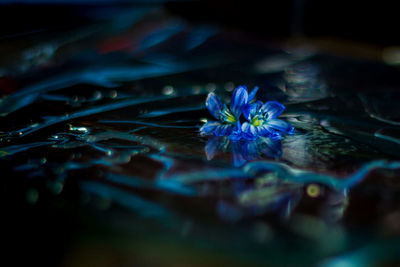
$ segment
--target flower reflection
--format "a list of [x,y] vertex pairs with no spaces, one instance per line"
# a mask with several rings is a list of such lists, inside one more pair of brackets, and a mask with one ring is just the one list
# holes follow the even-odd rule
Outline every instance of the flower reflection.
[[264,137],[260,137],[255,140],[246,140],[244,139],[235,141],[231,140],[227,137],[213,137],[209,139],[205,147],[205,151],[207,159],[210,160],[214,158],[214,157],[219,151],[224,152],[231,152],[233,157],[233,162],[235,167],[241,166],[248,161],[259,159],[263,157],[272,158],[280,158],[282,155],[282,149],[280,139],[268,138]]

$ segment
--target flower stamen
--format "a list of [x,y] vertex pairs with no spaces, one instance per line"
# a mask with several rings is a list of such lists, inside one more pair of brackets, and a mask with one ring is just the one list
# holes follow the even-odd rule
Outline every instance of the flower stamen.
[[252,119],[250,123],[255,126],[259,126],[264,124],[264,120],[258,118],[260,117],[257,115],[253,118]]

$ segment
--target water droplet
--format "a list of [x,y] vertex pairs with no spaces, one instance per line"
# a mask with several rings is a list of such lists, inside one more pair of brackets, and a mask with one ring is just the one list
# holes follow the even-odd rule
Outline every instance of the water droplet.
[[112,90],[110,93],[110,98],[114,99],[115,98],[119,95],[118,94],[116,90]]
[[169,85],[167,86],[166,86],[162,89],[162,93],[165,95],[174,95],[175,93],[175,91],[173,87]]
[[93,100],[95,100],[96,101],[101,99],[103,95],[102,94],[100,91],[95,91],[93,95]]
[[69,130],[71,131],[75,131],[83,133],[87,133],[88,131],[89,130],[85,127],[74,127],[76,126],[69,125]]

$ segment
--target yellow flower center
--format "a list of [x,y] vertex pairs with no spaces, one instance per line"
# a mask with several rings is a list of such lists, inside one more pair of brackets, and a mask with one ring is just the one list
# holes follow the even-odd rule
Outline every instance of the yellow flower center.
[[233,114],[232,114],[227,110],[225,110],[224,112],[225,116],[226,114],[225,121],[235,124],[236,123],[236,119]]
[[251,121],[250,123],[255,126],[259,126],[263,124],[263,120],[259,120],[258,117],[259,116],[255,116]]

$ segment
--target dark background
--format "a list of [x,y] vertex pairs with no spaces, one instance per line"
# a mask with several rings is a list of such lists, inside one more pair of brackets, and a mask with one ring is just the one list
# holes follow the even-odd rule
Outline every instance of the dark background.
[[[280,41],[290,39],[299,39],[311,42],[324,41],[324,45],[331,47],[351,47],[357,51],[360,47],[372,46],[374,51],[386,47],[399,45],[398,24],[398,9],[395,1],[320,1],[316,0],[246,1],[208,0],[198,1],[78,1],[0,1],[0,43],[4,41],[34,39],[37,35],[52,33],[56,34],[85,25],[104,21],[118,14],[117,10],[139,6],[162,6],[171,14],[195,22],[209,23],[234,30],[238,30],[269,41]],[[68,199],[54,200],[50,194],[41,194],[41,204],[36,206],[26,205],[25,192],[33,183],[39,187],[45,187],[46,181],[34,182],[25,177],[16,177],[10,169],[2,163],[0,166],[3,173],[11,174],[8,183],[2,184],[3,214],[7,226],[3,228],[6,238],[2,241],[7,248],[6,252],[12,251],[11,257],[14,263],[22,262],[49,263],[56,264],[71,242],[83,232],[100,232],[104,229],[93,229],[92,217],[79,207],[78,186],[75,180],[68,180],[68,191],[64,195]],[[64,209],[58,209],[53,206],[62,205]],[[2,51],[0,49],[0,56],[5,57]],[[25,189],[19,188],[22,183]]]
[[109,9],[109,16],[113,16],[113,8],[136,5],[138,6],[163,5],[172,13],[189,20],[213,23],[255,34],[265,39],[279,39],[291,37],[332,38],[362,42],[379,45],[396,45],[400,43],[397,31],[398,25],[398,11],[395,1],[338,1],[298,0],[266,1],[252,1],[204,0],[202,1],[2,1],[0,12],[0,38],[13,38],[41,31],[57,31],[104,18],[95,15],[97,10],[104,9]]

